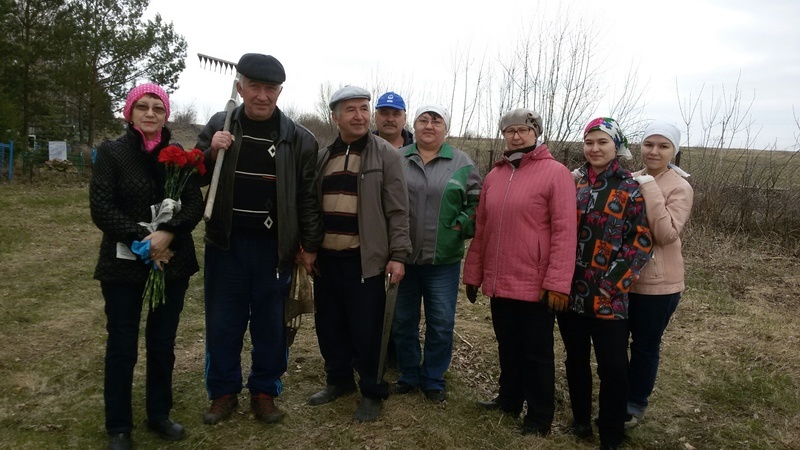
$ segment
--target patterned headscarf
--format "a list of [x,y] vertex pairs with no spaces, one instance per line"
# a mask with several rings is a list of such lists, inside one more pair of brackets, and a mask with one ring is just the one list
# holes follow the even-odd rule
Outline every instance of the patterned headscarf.
[[614,119],[606,117],[599,117],[590,121],[587,125],[584,131],[584,138],[589,132],[597,130],[607,133],[614,141],[617,151],[617,155],[629,160],[633,158],[628,148],[628,142],[617,122]]

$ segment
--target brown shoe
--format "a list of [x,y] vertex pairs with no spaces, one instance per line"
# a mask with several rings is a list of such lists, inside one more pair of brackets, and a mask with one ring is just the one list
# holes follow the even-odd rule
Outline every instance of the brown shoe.
[[233,412],[238,408],[238,394],[232,393],[213,399],[209,409],[203,416],[203,422],[207,424],[213,425],[223,421],[230,417]]
[[273,396],[263,393],[251,393],[251,407],[257,420],[269,424],[276,423],[282,420],[284,413],[275,405]]

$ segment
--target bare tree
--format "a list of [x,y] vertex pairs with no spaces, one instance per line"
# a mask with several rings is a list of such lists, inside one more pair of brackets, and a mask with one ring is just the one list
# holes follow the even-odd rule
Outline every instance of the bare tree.
[[755,100],[755,94],[748,99],[741,91],[741,73],[732,88],[723,85],[709,89],[703,84],[697,97],[693,99],[691,93],[682,98],[676,82],[681,115],[687,131],[686,157],[682,166],[692,173],[692,184],[695,190],[695,202],[693,210],[693,222],[714,228],[762,236],[776,233],[784,240],[800,241],[800,220],[794,212],[800,207],[796,180],[800,169],[792,162],[800,153],[800,149],[790,152],[776,151],[773,144],[772,149],[756,149],[754,143],[759,133],[750,112]]
[[193,101],[186,104],[176,104],[174,110],[175,111],[172,115],[172,122],[178,125],[193,125],[197,123],[197,109]]
[[319,96],[315,105],[315,111],[321,121],[327,126],[326,133],[336,134],[335,133],[336,128],[331,117],[331,113],[329,105],[330,99],[335,90],[329,81],[320,84],[319,92]]
[[645,83],[642,87],[638,71],[638,67],[632,61],[620,86],[622,88],[620,93],[613,93],[609,99],[612,103],[610,110],[610,116],[614,118],[620,123],[625,124],[626,133],[629,140],[639,136],[639,131],[643,125],[642,115],[644,107],[643,95],[649,83]]
[[[511,53],[501,58],[500,65],[502,69],[501,97],[497,117],[515,107],[526,107],[537,111],[542,115],[544,124],[544,137],[555,154],[563,154],[564,163],[568,161],[569,142],[578,138],[583,125],[590,119],[589,115],[595,111],[602,97],[600,64],[595,55],[593,42],[597,40],[596,28],[582,19],[559,10],[554,21],[542,15],[518,42]],[[641,97],[641,90],[635,85],[626,87],[623,93],[627,98],[614,102],[630,111]],[[635,77],[633,72],[628,78]]]

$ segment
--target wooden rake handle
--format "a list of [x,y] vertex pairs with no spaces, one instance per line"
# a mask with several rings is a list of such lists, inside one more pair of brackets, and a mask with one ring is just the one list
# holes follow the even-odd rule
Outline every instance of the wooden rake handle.
[[[207,222],[211,219],[212,214],[221,171],[226,149],[220,148],[217,155],[210,185],[207,196],[205,210],[203,216],[204,221]],[[225,108],[226,116],[223,128],[223,131],[230,131],[230,125],[233,112],[236,106],[236,80],[234,82],[232,97],[228,101]]]

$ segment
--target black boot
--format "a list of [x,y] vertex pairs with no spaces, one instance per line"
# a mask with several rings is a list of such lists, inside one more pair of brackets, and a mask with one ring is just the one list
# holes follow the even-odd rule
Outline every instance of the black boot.
[[371,399],[363,396],[353,416],[353,419],[358,422],[371,422],[376,420],[380,413],[382,405],[382,399]]
[[344,385],[327,385],[320,391],[311,396],[308,400],[308,405],[316,406],[332,402],[338,398],[344,396],[354,393],[357,389],[355,383],[352,382]]

